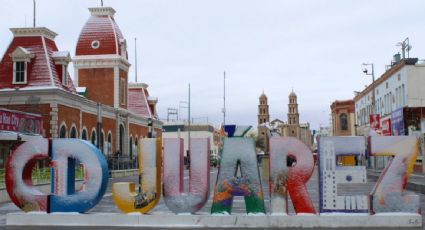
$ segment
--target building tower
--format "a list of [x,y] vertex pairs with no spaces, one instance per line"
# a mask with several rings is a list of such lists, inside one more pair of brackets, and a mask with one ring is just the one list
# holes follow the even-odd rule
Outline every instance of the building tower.
[[127,112],[128,104],[128,73],[130,65],[128,61],[127,48],[127,44],[121,31],[114,18],[115,10],[111,7],[95,7],[89,9],[91,15],[84,26],[79,36],[76,47],[76,54],[73,60],[75,72],[75,83],[78,87],[78,91],[84,91],[87,98],[103,105],[107,105],[115,108],[115,125],[116,140],[113,140],[115,144],[115,152],[125,154],[129,152],[129,113]]
[[263,92],[260,96],[259,98],[258,113],[258,126],[259,126],[264,123],[268,123],[270,118],[269,112],[269,108],[267,100],[267,96]]
[[300,127],[299,120],[299,116],[297,100],[297,96],[293,90],[292,91],[289,95],[288,114],[288,120],[289,136],[300,138],[300,133],[299,131]]
[[76,48],[76,54],[74,59],[75,75],[75,84],[79,87],[85,87],[87,98],[115,108],[127,108],[127,92],[128,88],[127,83],[128,70],[130,65],[128,61],[126,41],[114,19],[115,10],[110,7],[97,7],[95,8],[89,8],[91,15],[81,31]]
[[260,95],[259,99],[258,112],[258,136],[257,134],[258,141],[258,145],[256,145],[266,153],[270,152],[269,151],[269,138],[270,132],[268,128],[269,119],[270,119],[268,102],[267,101],[267,97],[264,93],[264,92]]

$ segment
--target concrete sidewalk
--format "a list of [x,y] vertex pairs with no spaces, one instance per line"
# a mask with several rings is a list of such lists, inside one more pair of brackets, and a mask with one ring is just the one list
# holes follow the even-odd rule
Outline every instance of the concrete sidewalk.
[[[408,182],[406,186],[406,189],[420,193],[425,194],[425,174],[416,174],[412,173],[408,179]],[[373,181],[379,180],[378,179],[381,174],[381,171],[372,170],[368,169],[367,174],[368,180]]]

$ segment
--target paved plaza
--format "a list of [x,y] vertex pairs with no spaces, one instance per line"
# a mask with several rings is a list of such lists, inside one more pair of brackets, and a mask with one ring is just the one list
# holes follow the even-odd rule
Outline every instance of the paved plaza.
[[[97,213],[101,212],[110,213],[121,213],[119,209],[113,204],[111,189],[113,183],[123,181],[137,181],[137,177],[130,177],[126,178],[110,178],[107,191],[101,202],[87,213]],[[9,202],[9,203],[0,204],[0,228],[5,229],[56,229],[53,227],[25,227],[27,228],[19,227],[5,227],[5,214],[15,212],[21,212],[14,204]],[[348,186],[339,186],[340,194],[345,194],[368,195],[374,184],[374,182],[369,182],[365,184],[359,184]],[[313,175],[309,181],[307,186],[315,207],[318,211],[319,198],[317,170],[317,166]],[[213,193],[213,190],[217,175],[217,169],[212,169],[210,173],[211,178],[210,195],[209,200],[203,209],[198,213],[201,215],[208,215],[211,209]],[[243,197],[235,197],[233,204],[232,214],[245,214],[245,206]],[[165,205],[164,201],[162,198],[158,205],[153,209],[152,213],[165,213],[172,214]],[[265,197],[266,211],[270,210],[268,187],[268,183],[264,181],[262,183]],[[425,204],[425,198],[424,194],[419,194],[421,197],[421,206],[424,210]],[[72,227],[60,227],[60,229],[88,229],[90,228]],[[188,171],[185,171],[185,187],[188,188]],[[294,214],[294,211],[290,202],[289,209],[290,214]],[[109,229],[127,229],[123,227],[115,228],[117,227],[106,228]],[[89,229],[105,229],[103,226]],[[421,215],[424,221],[424,214]]]

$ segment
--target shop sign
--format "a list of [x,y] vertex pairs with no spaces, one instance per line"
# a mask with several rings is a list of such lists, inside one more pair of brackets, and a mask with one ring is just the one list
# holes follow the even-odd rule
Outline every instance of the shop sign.
[[371,114],[369,118],[370,122],[370,125],[371,129],[376,131],[376,130],[380,129],[380,115],[378,114]]
[[392,134],[395,136],[405,135],[404,119],[403,114],[403,108],[401,108],[396,110],[391,114],[392,130]]
[[392,118],[388,117],[381,120],[381,125],[382,135],[385,136],[391,136],[392,132],[391,134],[391,119]]
[[38,134],[42,134],[42,120],[41,116],[34,115],[25,113],[21,113],[8,110],[4,109],[0,109],[0,131],[10,131],[24,133]]

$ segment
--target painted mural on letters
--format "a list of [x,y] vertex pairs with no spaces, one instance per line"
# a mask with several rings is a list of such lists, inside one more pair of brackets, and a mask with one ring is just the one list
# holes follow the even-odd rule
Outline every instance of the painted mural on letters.
[[290,196],[296,213],[316,213],[311,199],[306,187],[307,182],[313,174],[314,166],[314,160],[311,150],[301,141],[293,137],[274,137],[270,139],[270,205],[272,214],[288,214],[288,201],[287,192]]
[[120,210],[126,213],[135,212],[146,213],[153,209],[159,201],[161,196],[161,184],[162,146],[161,139],[157,138],[144,138],[139,141],[138,150],[138,161],[139,165],[138,172],[138,181],[137,185],[133,182],[121,182],[113,184],[112,193],[114,202]]
[[[20,145],[9,159],[6,166],[6,184],[7,190],[14,203],[24,211],[66,212],[86,212],[97,204],[103,196],[106,190],[108,179],[108,170],[106,161],[102,153],[94,146],[89,142],[78,139],[33,139]],[[51,194],[43,194],[32,185],[31,173],[37,159],[50,158],[51,162]],[[83,165],[85,170],[85,175],[82,189],[76,191],[75,186],[75,165],[77,161]]]
[[[364,159],[366,151],[366,143],[364,137],[321,137],[319,141],[319,189],[320,211],[321,213],[328,212],[368,212],[368,197],[363,195],[338,195],[338,185],[341,184],[367,183],[366,167],[360,164]],[[337,156],[347,156],[355,156],[358,165],[354,166],[343,166],[337,164]]]
[[210,163],[209,165],[210,144],[208,138],[196,138],[190,139],[190,160],[189,183],[189,193],[184,193],[183,146],[183,139],[179,138],[164,138],[164,147],[163,151],[164,157],[163,161],[164,167],[164,181],[163,183],[164,189],[163,193],[166,206],[174,213],[194,213],[201,209],[205,205],[208,200],[209,194],[209,181]]
[[[264,197],[260,179],[255,150],[254,140],[250,138],[233,137],[225,139],[218,175],[215,187],[211,213],[230,214],[232,209],[233,199],[234,196],[244,196],[247,213],[265,213]],[[237,173],[239,169],[241,173]]]
[[392,136],[388,137],[374,136],[370,138],[370,151],[372,156],[394,156],[389,162],[375,185],[370,195],[371,203],[371,210],[373,213],[388,212],[409,212],[420,213],[420,203],[419,196],[415,194],[406,194],[405,190],[408,178],[413,170],[414,165],[419,152],[417,138],[413,136]]

